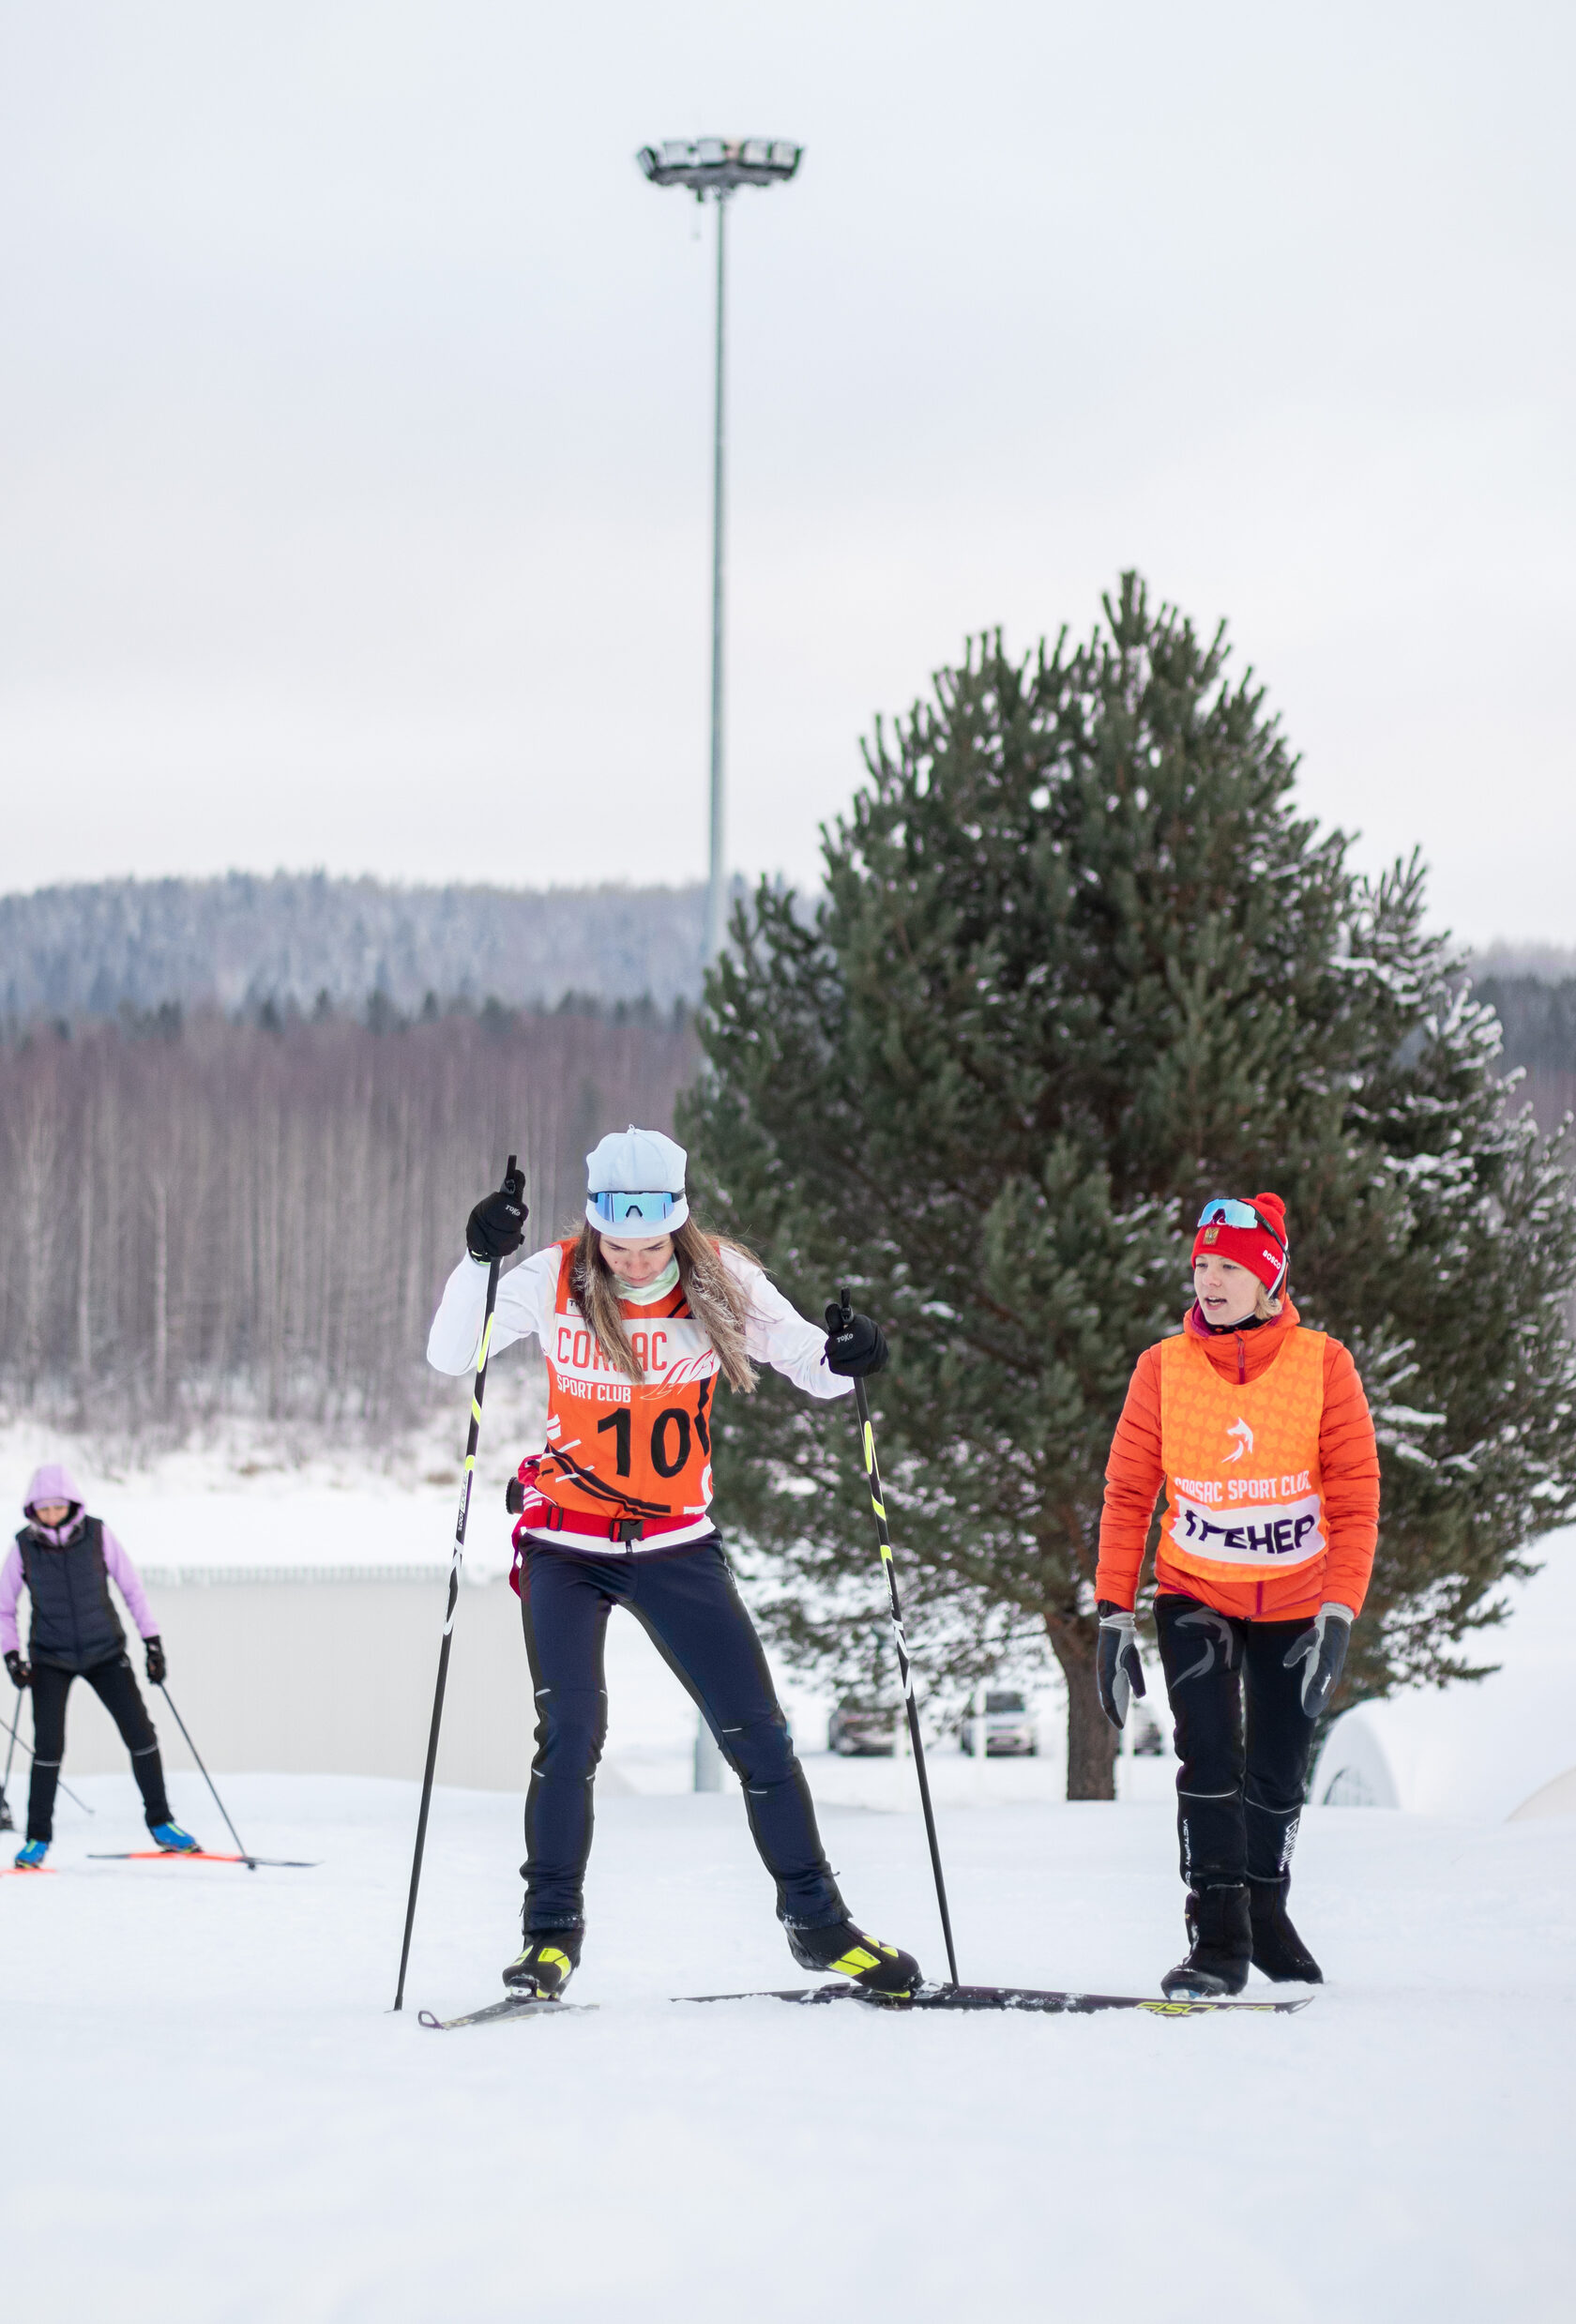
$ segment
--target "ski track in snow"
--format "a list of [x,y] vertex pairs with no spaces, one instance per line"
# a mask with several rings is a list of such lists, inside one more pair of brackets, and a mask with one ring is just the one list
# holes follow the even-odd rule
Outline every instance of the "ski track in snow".
[[[1346,1809],[1306,1815],[1293,1906],[1335,1983],[1291,2019],[892,2017],[755,2003],[684,2010],[669,1995],[804,1982],[789,1964],[735,1796],[610,1797],[599,1805],[585,1964],[571,1991],[597,2013],[432,2035],[415,2011],[458,2012],[492,1998],[518,1924],[519,1800],[450,1790],[436,1794],[404,2014],[391,2015],[416,1787],[370,1778],[232,1776],[222,1788],[250,1848],[325,1860],[315,1872],[89,1863],[86,1850],[139,1844],[129,1778],[82,1778],[94,1821],[62,1803],[52,1880],[0,1882],[0,2037],[8,2087],[0,2250],[8,2315],[134,2324],[483,2324],[528,2316],[593,2324],[805,2324],[805,2318],[1038,2320],[1395,2324],[1510,2314],[1522,2324],[1569,2316],[1573,2249],[1568,2149],[1576,1951],[1576,1817],[1498,1824]],[[1150,1992],[1181,1946],[1170,1812],[1143,1801],[1117,1806],[980,1806],[942,1818],[962,1975],[972,1980]],[[919,1818],[828,1808],[823,1827],[856,1917],[942,1963]],[[214,1846],[219,1822],[195,1776],[174,1777],[174,1811]]]

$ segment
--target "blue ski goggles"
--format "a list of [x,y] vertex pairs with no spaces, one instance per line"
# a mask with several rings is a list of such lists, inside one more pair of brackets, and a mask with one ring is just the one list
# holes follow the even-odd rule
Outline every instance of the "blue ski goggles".
[[659,1227],[684,1204],[684,1194],[662,1191],[602,1191],[588,1194],[588,1205],[595,1212],[599,1223],[611,1228],[633,1221],[649,1226]]
[[1199,1227],[1222,1224],[1237,1228],[1252,1229],[1256,1227],[1267,1233],[1280,1250],[1286,1250],[1285,1238],[1279,1229],[1250,1204],[1236,1198],[1220,1196],[1208,1198],[1198,1220]]

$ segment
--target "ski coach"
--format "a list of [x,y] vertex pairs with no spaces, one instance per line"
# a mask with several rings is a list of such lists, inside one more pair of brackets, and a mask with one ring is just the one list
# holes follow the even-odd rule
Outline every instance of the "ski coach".
[[1144,1693],[1132,1610],[1158,1493],[1165,1488],[1156,1570],[1155,1623],[1174,1725],[1181,1862],[1190,1952],[1161,1982],[1170,1997],[1238,1993],[1251,1963],[1272,1981],[1322,1982],[1322,1972],[1286,1912],[1291,1866],[1316,1722],[1328,1705],[1369,1582],[1377,1539],[1380,1479],[1373,1426],[1351,1353],[1334,1338],[1303,1327],[1287,1292],[1289,1244],[1281,1198],[1263,1192],[1248,1200],[1214,1196],[1205,1205],[1192,1248],[1194,1299],[1180,1331],[1144,1351],[1135,1367],[1108,1461],[1096,1585],[1099,1617],[1098,1685],[1105,1716],[1120,1729],[1132,1694]]
[[[718,1384],[750,1394],[758,1362],[769,1363],[811,1397],[837,1398],[887,1360],[881,1330],[862,1314],[826,1333],[801,1317],[743,1247],[705,1234],[690,1217],[685,1191],[686,1151],[669,1137],[634,1127],[604,1137],[589,1156],[584,1220],[576,1235],[540,1250],[498,1282],[492,1349],[535,1334],[547,1362],[546,1449],[523,1462],[509,1504],[518,1510],[515,1576],[538,1723],[525,1815],[523,1949],[503,1972],[506,1988],[523,1996],[557,1997],[581,1959],[583,1879],[593,1831],[592,1786],[608,1724],[602,1658],[608,1617],[616,1604],[631,1613],[694,1700],[741,1786],[753,1842],[776,1886],[778,1910],[794,1959],[803,1967],[843,1974],[876,1992],[905,1996],[920,1979],[917,1961],[852,1924],[820,1840],[811,1799],[756,1633],[737,1592],[712,1514],[711,1419]],[[441,1372],[460,1375],[477,1363],[490,1265],[522,1248],[526,1209],[517,1181],[482,1199],[469,1215],[464,1256],[447,1284],[429,1338],[428,1359]]]

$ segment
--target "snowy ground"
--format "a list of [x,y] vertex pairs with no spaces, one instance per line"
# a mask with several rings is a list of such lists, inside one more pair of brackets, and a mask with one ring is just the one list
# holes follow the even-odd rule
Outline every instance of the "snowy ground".
[[[1342,2324],[1564,2319],[1576,2304],[1568,2158],[1576,1990],[1576,1815],[1499,1820],[1563,1751],[1576,1683],[1576,1542],[1567,1537],[1491,1652],[1504,1678],[1365,1713],[1396,1764],[1417,1737],[1442,1814],[1312,1809],[1297,1858],[1297,1915],[1334,1982],[1295,2019],[897,2019],[751,2003],[717,2011],[674,2007],[671,1994],[797,1982],[733,1795],[688,1794],[693,1712],[632,1624],[616,1617],[608,1658],[614,1717],[590,1883],[591,1939],[573,1994],[597,2013],[440,2037],[414,2018],[490,2000],[517,1928],[520,1800],[506,1792],[439,1792],[405,2016],[389,2014],[415,1816],[414,1785],[359,1777],[224,1775],[241,1832],[259,1853],[321,1858],[310,1873],[91,1862],[87,1850],[141,1844],[129,1776],[81,1772],[89,1712],[74,1709],[68,1780],[98,1814],[60,1806],[51,1876],[0,1879],[0,2053],[10,2100],[0,2142],[0,2279],[7,2316],[129,2324],[481,2324],[530,2316],[574,2324],[905,2324],[910,2320]],[[938,1753],[933,1770],[964,1977],[1149,1992],[1181,1948],[1167,1760],[1125,1761],[1121,1807],[1061,1806],[1055,1747],[1039,1762],[983,1765]],[[432,1568],[446,1565],[455,1475],[439,1430],[379,1466],[219,1442],[138,1470],[83,1458],[90,1491],[152,1572],[174,1635],[188,1566]],[[943,1967],[910,1764],[806,1757],[829,1847],[856,1914]],[[502,1569],[501,1481],[524,1410],[495,1435],[469,1568],[479,1579]],[[212,1806],[170,1736],[174,1807],[211,1846],[223,1845]],[[0,1432],[0,1463],[18,1493],[33,1459],[70,1448],[22,1423]],[[782,1673],[796,1731],[814,1749],[826,1703]],[[455,1668],[477,1648],[485,1591],[462,1603]],[[424,1706],[439,1599],[419,1656]],[[180,1694],[204,1709],[195,1651]]]
[[[257,1851],[322,1859],[314,1872],[90,1863],[85,1850],[139,1843],[129,1778],[85,1778],[96,1818],[62,1811],[53,1877],[0,1879],[0,2051],[8,2095],[0,2256],[8,2315],[122,2324],[424,2324],[554,2316],[589,2324],[945,2318],[1380,2320],[1568,2316],[1573,2261],[1568,2140],[1576,1992],[1576,1817],[1506,1825],[1347,1809],[1311,1812],[1298,1861],[1300,1916],[1335,1982],[1296,2018],[897,2019],[757,2003],[684,2010],[669,1994],[794,1982],[735,1796],[606,1799],[591,1874],[589,1951],[573,1992],[598,2013],[438,2036],[418,2028],[415,2006],[448,2011],[491,1998],[515,1927],[518,1801],[452,1791],[436,1801],[406,2015],[389,2015],[415,1802],[411,1787],[369,1779],[234,1777],[226,1786],[241,1832]],[[1179,1947],[1169,1811],[1142,1801],[1118,1807],[979,1806],[947,1813],[943,1829],[965,1977],[1148,1991]],[[939,1960],[918,1817],[828,1808],[826,1836],[857,1914]],[[220,1835],[194,1777],[175,1778],[175,1807],[211,1845]]]

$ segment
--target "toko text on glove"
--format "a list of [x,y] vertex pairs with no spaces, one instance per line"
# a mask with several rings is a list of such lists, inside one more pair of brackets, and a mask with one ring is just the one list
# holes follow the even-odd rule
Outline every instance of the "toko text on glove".
[[6,1668],[14,1687],[20,1691],[29,1687],[32,1678],[31,1666],[24,1662],[19,1651],[13,1649],[6,1653],[4,1658]]
[[144,1639],[146,1678],[151,1685],[159,1686],[163,1684],[167,1672],[167,1663],[160,1636],[154,1634]]
[[878,1325],[871,1319],[834,1301],[826,1310],[826,1359],[829,1370],[842,1376],[863,1376],[882,1371],[889,1359],[886,1344]]
[[482,1198],[471,1211],[466,1227],[466,1248],[472,1259],[481,1264],[490,1264],[511,1255],[521,1248],[529,1208],[524,1201],[524,1175],[517,1170],[507,1175],[503,1187]]

